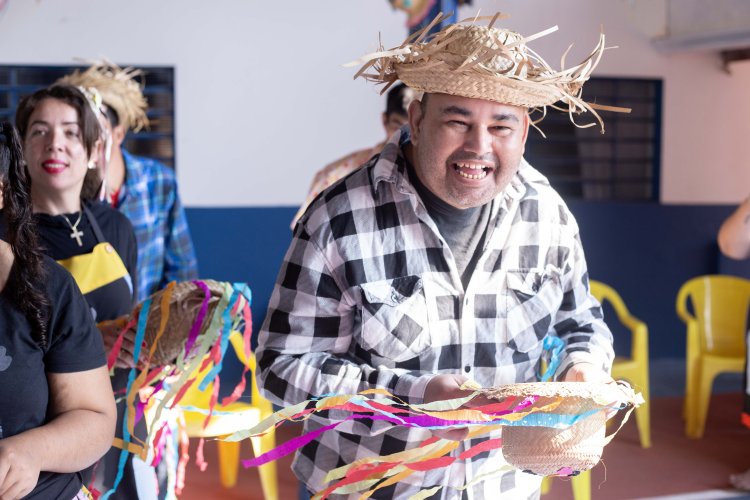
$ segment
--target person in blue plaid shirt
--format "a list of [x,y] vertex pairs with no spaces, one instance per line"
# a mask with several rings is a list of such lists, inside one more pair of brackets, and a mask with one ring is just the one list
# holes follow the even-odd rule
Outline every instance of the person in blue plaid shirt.
[[[580,91],[604,48],[603,37],[589,60],[565,72],[555,72],[525,47],[524,39],[512,31],[460,23],[446,28],[434,37],[372,55],[361,73],[371,80],[391,84],[398,79],[425,95],[410,105],[408,125],[388,141],[378,156],[320,194],[299,221],[278,276],[259,339],[257,377],[266,397],[282,407],[327,394],[353,394],[366,389],[383,388],[410,404],[446,400],[469,394],[459,387],[469,378],[486,387],[538,380],[545,337],[558,337],[564,344],[555,380],[611,382],[612,335],[603,321],[601,306],[590,294],[587,268],[576,221],[548,180],[523,159],[531,109],[562,102],[572,113],[595,110],[580,98]],[[297,452],[292,468],[308,493],[322,490],[327,472],[365,457],[385,456],[412,448],[431,436],[428,430],[395,426],[382,420],[355,419],[323,433]],[[374,492],[373,498],[408,498],[424,489],[441,487],[431,498],[455,499],[538,498],[541,477],[507,467],[499,450],[455,461],[447,470],[421,471]],[[462,441],[453,454],[456,458],[479,440],[465,440],[466,429],[439,432],[440,437]],[[305,432],[313,432],[331,423],[323,414],[305,419]]]
[[108,143],[105,150],[107,158],[100,162],[106,166],[102,193],[111,205],[118,209],[130,219],[136,235],[138,247],[138,287],[137,300],[142,301],[171,281],[184,281],[198,278],[197,262],[184,209],[180,200],[174,170],[154,159],[136,156],[129,153],[121,146],[129,129],[137,131],[149,125],[146,113],[147,103],[139,84],[135,79],[142,72],[131,68],[124,69],[106,61],[96,63],[83,72],[77,71],[61,79],[63,83],[79,86],[96,88],[101,95],[107,112]]

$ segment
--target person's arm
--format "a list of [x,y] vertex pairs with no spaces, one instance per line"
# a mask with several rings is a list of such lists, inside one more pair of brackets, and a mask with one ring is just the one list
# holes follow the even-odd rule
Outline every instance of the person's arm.
[[718,242],[721,252],[728,257],[739,260],[749,258],[750,256],[750,197],[747,197],[737,208],[722,224],[718,234]]
[[344,272],[335,273],[329,259],[336,259],[333,243],[327,246],[331,255],[327,255],[306,231],[305,225],[298,225],[294,237],[286,255],[270,300],[268,311],[260,333],[259,344],[256,354],[258,362],[258,384],[267,399],[278,405],[295,404],[315,396],[330,394],[352,394],[378,386],[409,402],[421,402],[426,385],[432,375],[421,372],[372,366],[353,360],[348,354],[353,338],[353,330],[359,326],[357,317],[361,299],[347,286]]
[[124,255],[121,256],[132,282],[133,296],[132,305],[134,306],[138,300],[138,269],[137,264],[138,252],[137,239],[131,222],[123,216],[123,223],[126,227],[124,230],[126,234],[126,239]]
[[181,203],[175,178],[166,179],[168,192],[167,197],[168,205],[167,231],[164,237],[165,244],[164,265],[164,273],[159,288],[162,288],[171,281],[186,281],[198,278],[198,266],[194,248],[190,233],[184,208]]
[[40,471],[67,473],[80,471],[97,461],[110,447],[114,436],[116,413],[112,390],[106,367],[71,373],[48,373],[50,401],[50,421],[44,425],[4,439],[0,440],[0,498],[20,498],[33,490],[37,483]]
[[116,413],[112,389],[104,361],[103,347],[88,306],[73,278],[56,263],[49,262],[47,281],[47,292],[51,302],[47,335],[43,361],[48,384],[47,420],[43,425],[0,440],[0,498],[18,498],[33,489],[37,482],[40,471],[59,472],[76,472],[94,463],[111,446],[116,419]]
[[577,231],[572,238],[571,247],[566,264],[562,270],[560,279],[563,290],[562,302],[554,317],[553,327],[558,336],[566,342],[560,365],[556,373],[556,380],[576,381],[608,381],[614,356],[612,333],[604,322],[600,304],[590,293],[587,267],[580,239]]

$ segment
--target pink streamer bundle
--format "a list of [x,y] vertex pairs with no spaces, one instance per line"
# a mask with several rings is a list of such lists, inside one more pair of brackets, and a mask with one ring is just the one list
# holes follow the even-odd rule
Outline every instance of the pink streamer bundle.
[[[227,350],[229,334],[234,331],[242,331],[245,353],[249,355],[251,330],[250,292],[246,285],[212,282],[210,290],[205,281],[195,281],[190,284],[201,290],[202,300],[184,342],[179,358],[172,364],[151,367],[151,360],[161,338],[170,321],[170,312],[182,310],[170,307],[174,283],[137,308],[131,318],[116,320],[120,331],[108,359],[108,366],[112,368],[121,350],[125,334],[137,325],[136,339],[142,338],[151,314],[159,319],[159,329],[138,372],[133,369],[134,378],[127,396],[128,404],[125,417],[128,430],[126,440],[115,439],[114,445],[146,459],[151,449],[151,464],[156,465],[162,460],[168,446],[181,450],[170,471],[176,491],[184,486],[184,470],[188,455],[184,420],[179,407],[180,401],[196,383],[212,383],[211,395],[204,424],[205,428],[218,402],[220,382],[218,369],[204,370],[212,366],[220,367]],[[144,442],[132,436],[135,424],[146,417],[149,433]],[[245,387],[244,372],[243,377],[225,401],[239,399]],[[206,466],[200,441],[196,461],[203,470]],[[176,418],[180,426],[173,431],[170,425]],[[217,299],[216,288],[224,291]],[[176,318],[178,326],[186,318]]]

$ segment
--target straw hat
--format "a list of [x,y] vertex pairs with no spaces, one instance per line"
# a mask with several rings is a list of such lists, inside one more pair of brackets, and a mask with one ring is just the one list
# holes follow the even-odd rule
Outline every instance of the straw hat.
[[[592,468],[600,461],[604,445],[609,441],[605,438],[606,408],[618,409],[625,404],[639,405],[642,400],[627,385],[581,382],[539,382],[513,384],[483,391],[484,396],[494,399],[503,400],[510,397],[523,398],[533,397],[538,398],[533,407],[540,408],[559,400],[559,405],[548,411],[536,412],[538,425],[504,426],[502,433],[503,444],[502,453],[508,463],[521,470],[543,476],[554,475],[570,476]],[[570,427],[559,420],[577,415],[582,418]]]
[[109,106],[117,113],[119,121],[127,130],[132,130],[136,132],[150,125],[146,113],[148,105],[142,91],[142,83],[137,78],[143,75],[142,71],[131,67],[123,68],[106,60],[100,61],[94,61],[90,67],[84,71],[76,71],[59,79],[57,83],[89,88],[95,88],[101,95],[105,105]]
[[[478,17],[450,25],[434,35],[428,36],[429,29],[444,20],[446,16],[439,16],[421,31],[408,38],[401,46],[388,50],[381,49],[351,64],[365,63],[355,76],[386,85],[383,91],[398,80],[418,91],[429,93],[441,93],[481,99],[533,109],[538,108],[546,112],[546,106],[570,112],[572,122],[574,113],[591,112],[604,131],[603,122],[594,109],[628,112],[627,108],[618,108],[585,102],[582,98],[582,88],[597,65],[605,49],[603,32],[590,55],[579,64],[568,69],[554,70],[539,56],[525,45],[530,41],[555,31],[556,27],[526,38],[514,31],[492,27],[502,16],[498,13],[485,26],[473,25],[477,21],[491,18]],[[581,127],[595,126],[594,122],[576,126]]]
[[[173,363],[184,349],[186,341],[197,318],[206,296],[204,289],[193,281],[178,282],[173,289],[169,304],[168,320],[164,332],[158,341],[151,363],[158,365]],[[159,331],[161,319],[161,300],[166,288],[157,292],[151,296],[152,302],[148,312],[148,316],[144,338],[146,345],[150,348],[153,344]],[[210,294],[207,311],[199,330],[202,334],[210,323],[218,303],[226,291],[224,283],[212,280],[200,280],[208,287]],[[134,309],[131,317],[138,318],[143,305],[142,303]]]

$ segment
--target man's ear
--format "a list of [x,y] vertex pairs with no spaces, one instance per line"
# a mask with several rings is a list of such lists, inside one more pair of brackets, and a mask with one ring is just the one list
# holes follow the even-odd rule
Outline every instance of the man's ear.
[[127,132],[123,125],[118,125],[112,129],[112,134],[113,146],[120,148],[123,142]]
[[421,102],[414,99],[410,104],[408,110],[408,122],[410,127],[411,137],[411,143],[416,146],[418,142],[420,133],[420,126],[424,115],[423,112]]
[[523,126],[524,127],[523,134],[523,149],[522,154],[525,154],[525,146],[528,136],[530,125],[531,119],[528,110],[524,113],[524,117]]

